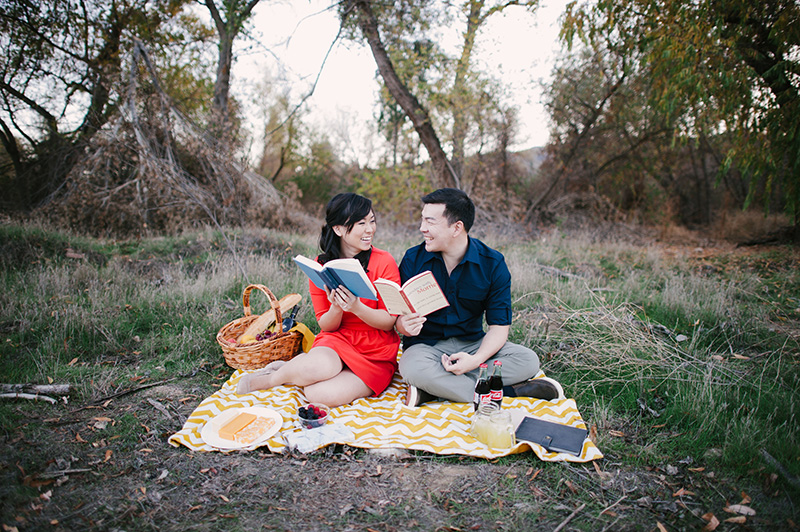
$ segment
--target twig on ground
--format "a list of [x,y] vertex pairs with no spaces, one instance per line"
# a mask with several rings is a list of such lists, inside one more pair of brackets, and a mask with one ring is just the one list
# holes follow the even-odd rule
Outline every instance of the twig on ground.
[[563,521],[552,531],[554,532],[558,532],[562,529],[581,511],[585,508],[586,504],[583,503],[575,510]]
[[15,392],[13,393],[4,393],[0,394],[0,398],[14,398],[30,400],[42,400],[54,404],[57,402],[54,398],[44,395]]
[[49,472],[44,472],[38,475],[40,478],[45,479],[57,478],[58,477],[70,474],[78,473],[91,472],[93,469],[82,468],[80,469],[68,469]]
[[609,510],[614,507],[625,499],[626,499],[626,495],[624,495],[615,502],[609,506],[603,509],[598,515],[598,517],[599,517]]
[[115,393],[98,399],[91,402],[89,405],[76,409],[73,413],[101,404],[109,400],[135,393],[139,391],[168,383],[177,379],[179,377],[173,377],[171,378],[130,389]]

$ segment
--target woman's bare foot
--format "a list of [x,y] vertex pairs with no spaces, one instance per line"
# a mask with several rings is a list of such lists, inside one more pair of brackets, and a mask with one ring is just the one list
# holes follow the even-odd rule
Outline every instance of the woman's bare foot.
[[270,363],[264,367],[252,372],[244,374],[239,380],[235,392],[238,395],[245,395],[255,390],[262,389],[257,381],[264,380],[260,378],[269,375],[273,373],[287,363],[283,360],[278,360]]

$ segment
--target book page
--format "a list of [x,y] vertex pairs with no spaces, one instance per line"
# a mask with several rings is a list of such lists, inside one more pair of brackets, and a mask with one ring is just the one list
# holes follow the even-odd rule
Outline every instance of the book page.
[[449,305],[449,303],[446,298],[432,273],[427,271],[409,279],[403,286],[403,291],[413,306],[415,311],[424,316]]
[[386,279],[377,279],[374,284],[389,313],[393,315],[406,315],[412,313],[411,309],[409,308],[400,292],[400,287],[395,283]]

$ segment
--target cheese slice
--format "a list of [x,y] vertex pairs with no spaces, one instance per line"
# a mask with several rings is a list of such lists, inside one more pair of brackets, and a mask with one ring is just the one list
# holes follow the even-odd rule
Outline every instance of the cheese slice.
[[233,441],[235,440],[235,434],[255,420],[257,416],[250,413],[240,413],[220,428],[218,434],[220,438]]
[[234,437],[236,442],[244,444],[249,444],[259,438],[275,425],[276,419],[258,416],[256,420],[246,426],[237,432]]

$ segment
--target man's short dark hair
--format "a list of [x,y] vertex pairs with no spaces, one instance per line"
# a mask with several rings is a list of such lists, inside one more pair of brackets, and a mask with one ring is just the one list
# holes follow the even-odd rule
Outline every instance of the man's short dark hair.
[[472,201],[465,192],[459,189],[451,188],[441,188],[422,197],[423,204],[445,204],[444,214],[450,226],[460,220],[463,224],[465,232],[469,232],[474,222],[475,214],[475,207]]

